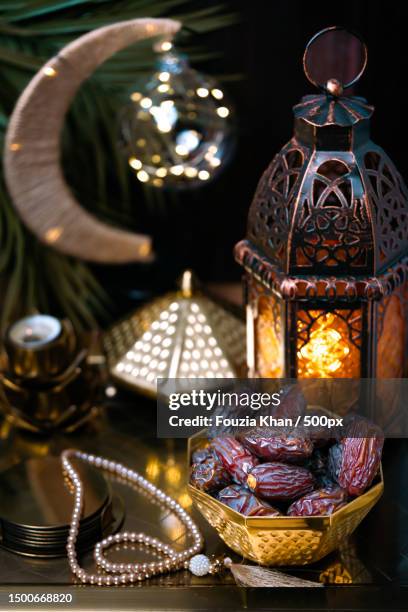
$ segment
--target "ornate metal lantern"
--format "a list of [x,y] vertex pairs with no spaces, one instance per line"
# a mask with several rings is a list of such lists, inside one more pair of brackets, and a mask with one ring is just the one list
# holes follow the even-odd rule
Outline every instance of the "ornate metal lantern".
[[345,97],[342,92],[358,80],[366,65],[366,46],[353,35],[361,50],[359,74],[348,80],[326,79],[323,87],[311,74],[312,46],[342,30],[335,27],[321,31],[308,43],[304,58],[305,73],[311,82],[323,88],[323,94],[306,96],[294,109],[294,136],[273,160],[260,180],[249,214],[247,239],[237,244],[235,250],[236,260],[246,269],[248,355],[249,375],[258,377],[343,378],[367,377],[394,378],[406,375],[407,348],[408,192],[400,175],[386,153],[370,140],[369,121],[374,109],[361,97]]

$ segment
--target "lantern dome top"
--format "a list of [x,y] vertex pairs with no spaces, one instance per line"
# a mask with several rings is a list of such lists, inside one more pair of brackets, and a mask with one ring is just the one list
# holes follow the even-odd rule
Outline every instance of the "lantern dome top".
[[[383,272],[408,254],[408,192],[403,180],[393,163],[383,150],[369,139],[368,134],[358,137],[351,126],[349,146],[344,149],[320,146],[318,138],[310,145],[302,142],[297,132],[289,142],[275,157],[261,178],[249,211],[247,237],[253,247],[285,275],[372,276]],[[335,126],[324,129],[345,130]]]
[[[363,278],[385,273],[389,268],[408,256],[408,191],[400,174],[384,151],[369,139],[369,120],[374,110],[364,98],[343,96],[343,91],[355,84],[362,74],[367,62],[367,50],[360,38],[340,28],[333,27],[320,31],[308,43],[303,60],[305,73],[310,82],[319,87],[325,93],[305,96],[294,108],[295,128],[293,137],[274,159],[264,173],[259,183],[249,212],[247,246],[258,257],[276,268],[278,274],[297,277]],[[242,252],[249,253],[246,247],[237,258],[243,264]]]
[[370,106],[364,98],[360,97],[356,97],[334,96],[327,93],[319,95],[308,95],[303,97],[300,103],[293,108],[295,118],[302,119],[313,126],[320,127],[335,125],[343,127],[350,127],[363,120],[369,119],[373,113],[374,107]]

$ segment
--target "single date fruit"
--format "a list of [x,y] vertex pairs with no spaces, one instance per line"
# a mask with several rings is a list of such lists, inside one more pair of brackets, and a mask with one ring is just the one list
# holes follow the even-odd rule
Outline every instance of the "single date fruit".
[[255,467],[258,463],[258,459],[252,455],[241,443],[231,436],[217,437],[212,441],[211,446],[216,456],[231,476],[236,483],[241,484],[246,484],[247,476],[251,469]]
[[193,452],[191,459],[191,462],[193,465],[197,463],[201,463],[214,456],[211,448],[207,446],[208,447],[204,447],[200,448]]
[[231,476],[220,463],[219,463],[212,457],[209,458],[200,463],[197,463],[192,466],[190,478],[190,484],[203,491],[210,493],[217,491],[225,487],[231,483]]
[[262,498],[274,500],[291,501],[296,499],[312,491],[315,486],[315,479],[311,472],[305,468],[297,466],[276,462],[269,462],[257,466],[253,468],[247,478],[247,484],[251,491]]
[[356,417],[351,419],[346,431],[347,436],[341,440],[342,450],[342,457],[341,464],[338,476],[338,484],[348,491],[349,495],[359,496],[369,487],[377,473],[380,465],[384,439],[381,430],[376,426],[363,418]]
[[259,428],[240,436],[240,440],[245,447],[252,453],[260,458],[272,461],[278,461],[294,463],[298,463],[310,457],[313,451],[313,444],[311,440],[300,436],[282,433],[277,433],[275,436],[273,432]]
[[281,394],[279,406],[273,408],[273,416],[276,418],[291,418],[294,422],[298,416],[302,416],[305,412],[307,403],[304,395],[301,389],[296,385],[288,385]]
[[339,476],[340,473],[343,455],[343,446],[340,442],[330,447],[328,454],[328,470],[331,477],[337,484]]
[[289,507],[287,512],[288,516],[315,516],[330,515],[342,507],[347,504],[347,492],[343,489],[337,486],[319,489],[307,494],[296,501]]
[[217,498],[220,501],[236,511],[246,516],[280,516],[281,513],[266,502],[259,499],[244,487],[239,485],[231,485],[219,492]]

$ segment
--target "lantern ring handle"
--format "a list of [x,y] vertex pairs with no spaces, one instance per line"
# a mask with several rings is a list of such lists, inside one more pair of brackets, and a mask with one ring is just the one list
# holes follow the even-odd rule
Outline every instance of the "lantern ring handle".
[[308,80],[315,86],[326,91],[326,84],[320,83],[313,79],[306,66],[308,53],[311,47],[315,41],[325,34],[331,31],[343,31],[347,32],[359,40],[362,45],[364,57],[361,69],[353,79],[346,83],[341,84],[343,90],[353,86],[360,79],[366,68],[368,59],[368,53],[367,46],[361,36],[355,31],[343,26],[336,25],[325,28],[314,34],[307,44],[303,56],[303,70]]

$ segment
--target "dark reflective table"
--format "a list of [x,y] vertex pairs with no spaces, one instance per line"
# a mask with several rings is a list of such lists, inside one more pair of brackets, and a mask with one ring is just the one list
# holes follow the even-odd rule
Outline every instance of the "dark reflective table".
[[[69,609],[112,609],[175,610],[194,609],[209,610],[223,608],[319,610],[323,609],[408,610],[408,440],[388,440],[385,445],[383,465],[384,469],[385,493],[351,538],[343,543],[340,549],[314,565],[300,568],[280,568],[288,573],[327,584],[326,589],[304,589],[244,589],[236,587],[230,574],[197,578],[186,571],[155,578],[136,586],[104,589],[73,584],[65,558],[47,560],[19,556],[0,548],[0,609],[7,609],[7,594],[11,592],[57,592],[70,588],[75,595],[75,603]],[[59,435],[47,440],[17,432],[0,419],[0,470],[4,470],[26,458],[58,455],[62,448],[75,447],[117,460],[137,470],[177,499],[198,521],[204,533],[207,554],[230,554],[236,562],[242,561],[228,550],[216,533],[193,508],[185,487],[187,479],[186,440],[156,439],[156,407],[155,402],[121,391],[101,408],[99,417],[81,431],[69,436]],[[112,481],[113,490],[122,498],[126,508],[125,529],[144,531],[172,542],[175,547],[185,547],[185,529],[174,516],[118,481]],[[127,547],[112,552],[116,559],[128,561],[150,558],[146,551]],[[89,552],[81,561],[88,568],[92,568],[92,556]]]

